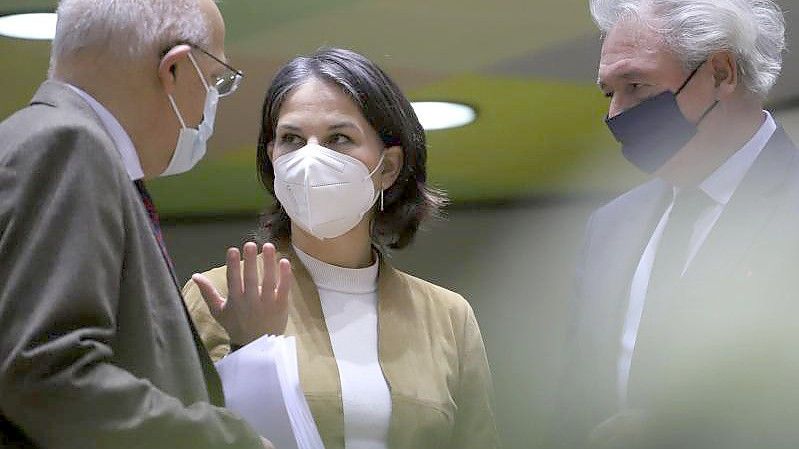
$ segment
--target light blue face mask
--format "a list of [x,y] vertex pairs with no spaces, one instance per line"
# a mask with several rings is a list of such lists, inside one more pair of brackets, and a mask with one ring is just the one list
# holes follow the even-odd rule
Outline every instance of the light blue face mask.
[[208,85],[194,57],[189,53],[189,57],[207,91],[204,109],[203,119],[196,129],[188,127],[180,112],[172,95],[169,95],[169,101],[181,125],[181,129],[173,156],[167,168],[160,176],[168,176],[183,173],[192,169],[204,156],[207,150],[207,142],[213,134],[219,94],[216,88]]

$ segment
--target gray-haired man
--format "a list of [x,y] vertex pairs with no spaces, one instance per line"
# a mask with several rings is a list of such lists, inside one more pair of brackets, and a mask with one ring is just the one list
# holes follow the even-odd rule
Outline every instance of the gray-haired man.
[[571,362],[564,387],[566,413],[561,417],[562,439],[571,447],[587,441],[606,446],[665,447],[753,447],[753,437],[769,431],[795,433],[796,403],[781,411],[788,383],[799,374],[799,364],[788,344],[798,337],[792,318],[797,310],[796,256],[799,252],[799,151],[764,107],[765,98],[780,72],[785,45],[783,13],[772,0],[591,0],[591,13],[604,35],[597,82],[610,101],[606,123],[621,145],[624,156],[642,170],[655,175],[653,180],[626,193],[594,213],[589,223],[583,257],[578,272],[578,293]]

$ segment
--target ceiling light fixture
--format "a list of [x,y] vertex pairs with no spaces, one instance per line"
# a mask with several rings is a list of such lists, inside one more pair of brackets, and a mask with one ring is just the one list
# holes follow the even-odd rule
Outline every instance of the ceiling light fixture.
[[467,125],[475,121],[477,115],[475,109],[467,105],[457,103],[443,102],[413,102],[412,105],[424,129],[428,131],[455,128]]
[[55,37],[56,23],[56,13],[25,13],[0,16],[0,36],[22,39],[41,40],[51,40]]

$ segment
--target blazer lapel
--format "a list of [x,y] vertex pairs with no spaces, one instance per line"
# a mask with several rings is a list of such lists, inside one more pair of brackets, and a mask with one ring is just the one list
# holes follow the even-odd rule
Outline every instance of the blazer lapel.
[[[593,285],[584,294],[592,298],[589,302],[596,305],[585,319],[595,323],[604,323],[607,327],[599,330],[599,336],[611,352],[618,352],[619,338],[629,302],[630,289],[632,280],[646,246],[649,242],[671,196],[671,187],[660,180],[656,179],[630,193],[630,197],[623,199],[624,203],[616,205],[620,210],[610,212],[607,223],[597,223],[597,231],[589,245],[601,248],[602,253],[593,262]],[[615,371],[615,358],[612,365]]]
[[571,376],[577,380],[579,393],[571,392],[576,407],[584,401],[584,397],[591,398],[586,413],[587,422],[597,424],[618,410],[617,381],[617,364],[621,348],[621,336],[629,303],[631,283],[643,251],[653,234],[672,192],[671,187],[661,180],[655,179],[621,196],[595,213],[589,225],[582,272],[578,272],[580,305],[578,318],[573,329],[575,352]]
[[790,174],[796,171],[797,150],[783,129],[779,126],[735,193],[683,278],[684,284],[691,285],[726,276],[741,261],[775,215],[779,207],[785,201],[780,188],[785,186]]
[[[340,392],[340,385],[338,381],[338,369],[335,361],[333,349],[317,288],[313,281],[312,277],[294,251],[290,250],[281,251],[290,260],[294,279],[290,294],[291,302],[290,306],[291,310],[287,334],[296,336],[303,341],[303,344],[315,348],[317,353],[324,355],[332,363],[324,369],[336,374],[330,377],[335,379],[336,385],[329,385],[323,388],[327,390],[333,389]],[[303,364],[310,361],[300,359],[300,380],[306,392],[319,385],[318,365],[315,369],[303,369]],[[295,315],[297,319],[290,319]]]
[[393,367],[394,363],[406,360],[401,355],[407,351],[408,336],[414,331],[406,326],[410,323],[415,321],[406,316],[411,309],[402,305],[403,301],[407,301],[408,294],[407,288],[397,274],[394,268],[384,261],[385,257],[381,256],[378,281],[378,333],[379,357],[382,368],[390,389],[397,381],[391,376],[397,371]]
[[[345,435],[340,377],[328,329],[322,308],[318,290],[310,274],[289,244],[279,244],[280,253],[290,261],[294,278],[290,293],[289,318],[286,334],[297,337],[299,374],[302,389],[308,398],[319,397],[334,403],[326,402],[324,406],[334,405],[337,409],[331,413],[328,408],[324,412],[315,410],[313,401],[309,403],[322,435],[326,438],[325,447],[344,447]],[[336,395],[337,399],[330,396]]]
[[[212,360],[205,347],[189,312],[180,287],[174,267],[161,236],[161,232],[157,216],[152,201],[142,183],[141,187],[137,186],[137,194],[141,200],[142,207],[145,211],[147,226],[153,239],[153,243],[157,246],[165,267],[171,279],[180,302],[196,348],[203,373],[209,398],[209,402],[213,405],[222,407],[226,404],[221,380]],[[152,207],[153,211],[148,210]]]

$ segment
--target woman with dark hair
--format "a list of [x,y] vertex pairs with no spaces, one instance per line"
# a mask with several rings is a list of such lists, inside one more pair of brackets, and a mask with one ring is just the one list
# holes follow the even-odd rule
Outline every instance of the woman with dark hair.
[[[482,339],[472,308],[461,296],[394,269],[384,255],[388,248],[399,249],[409,245],[423,220],[435,215],[446,200],[444,194],[426,185],[426,142],[424,132],[411,106],[397,86],[380,68],[356,52],[327,48],[307,57],[297,57],[279,71],[266,94],[257,160],[261,182],[276,200],[273,209],[264,216],[262,229],[266,237],[291,264],[294,278],[285,304],[268,303],[274,316],[249,325],[252,329],[227,333],[223,305],[249,287],[252,298],[256,291],[274,291],[276,270],[285,270],[288,264],[274,265],[275,249],[267,243],[260,257],[254,244],[245,245],[243,266],[234,250],[229,251],[228,265],[194,277],[184,289],[185,300],[207,349],[216,360],[267,333],[296,336],[301,383],[326,449],[411,448],[493,449],[499,445],[491,405],[491,379]],[[264,289],[257,288],[258,268],[262,271]]]

